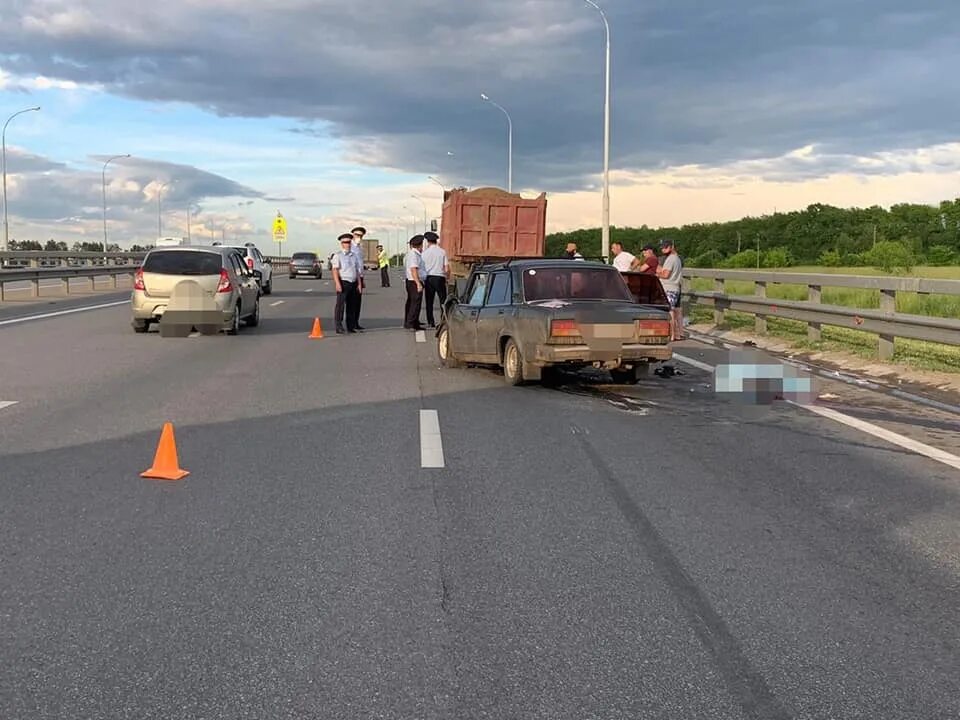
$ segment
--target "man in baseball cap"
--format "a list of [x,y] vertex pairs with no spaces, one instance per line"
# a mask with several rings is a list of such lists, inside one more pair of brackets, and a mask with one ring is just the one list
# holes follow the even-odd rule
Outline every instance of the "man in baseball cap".
[[661,241],[660,246],[661,250],[665,256],[657,271],[657,275],[660,279],[671,307],[672,329],[672,341],[683,340],[682,311],[680,307],[681,296],[682,264],[672,240],[666,238]]

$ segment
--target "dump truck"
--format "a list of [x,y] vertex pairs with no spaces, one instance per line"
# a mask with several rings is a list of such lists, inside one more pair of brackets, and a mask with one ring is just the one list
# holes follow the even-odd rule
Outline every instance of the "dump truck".
[[545,243],[546,193],[541,193],[537,198],[529,199],[491,186],[470,191],[460,188],[445,191],[440,230],[440,243],[447,253],[451,274],[449,282],[451,292],[455,289],[458,280],[466,280],[474,264],[501,261],[514,258],[543,258]]

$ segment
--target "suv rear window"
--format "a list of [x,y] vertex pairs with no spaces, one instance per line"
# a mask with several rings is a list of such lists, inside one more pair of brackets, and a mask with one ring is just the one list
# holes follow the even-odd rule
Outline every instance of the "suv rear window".
[[219,275],[222,268],[222,255],[213,253],[190,251],[167,250],[151,252],[146,258],[143,265],[143,272],[171,275],[193,275],[197,276],[210,275]]
[[548,267],[525,270],[522,275],[524,298],[526,302],[556,299],[579,300],[612,300],[633,302],[633,298],[619,272],[612,267],[608,270],[597,268],[569,268]]

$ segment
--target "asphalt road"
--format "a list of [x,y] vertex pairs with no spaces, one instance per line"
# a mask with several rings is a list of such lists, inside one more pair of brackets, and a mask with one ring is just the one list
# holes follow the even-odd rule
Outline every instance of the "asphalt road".
[[[44,312],[77,311],[32,321],[38,306],[0,311],[0,718],[899,718],[954,718],[960,713],[960,470],[783,401],[757,408],[717,396],[704,369],[677,364],[683,375],[647,378],[630,390],[604,385],[602,377],[571,379],[561,388],[509,387],[490,369],[439,369],[433,343],[401,329],[402,282],[386,291],[374,280],[364,300],[361,336],[335,336],[330,281],[277,279],[275,294],[264,298],[262,325],[233,336],[169,339],[132,333],[124,305],[81,310],[119,300],[98,294]],[[956,419],[913,407],[906,419],[874,395],[845,387],[834,407],[950,451],[957,439]],[[166,421],[174,422],[181,465],[192,474],[177,483],[142,479]],[[724,361],[717,349],[686,342],[676,349],[706,367]],[[420,446],[435,411],[440,433]],[[327,337],[307,339],[317,314]],[[440,455],[443,468],[421,466]]]

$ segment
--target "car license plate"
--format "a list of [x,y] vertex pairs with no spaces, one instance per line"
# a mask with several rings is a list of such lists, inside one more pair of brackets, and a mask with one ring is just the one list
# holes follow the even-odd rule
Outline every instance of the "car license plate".
[[306,269],[298,269],[298,273],[303,274],[309,274],[310,271]]

